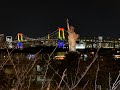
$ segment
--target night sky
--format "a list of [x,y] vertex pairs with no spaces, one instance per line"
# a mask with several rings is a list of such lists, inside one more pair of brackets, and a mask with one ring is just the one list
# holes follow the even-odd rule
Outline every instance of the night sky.
[[59,1],[53,2],[49,0],[49,1],[44,2],[40,0],[42,2],[37,3],[33,2],[27,2],[21,3],[23,2],[17,3],[5,3],[1,5],[0,6],[0,33],[4,33],[5,35],[9,35],[16,36],[18,32],[21,32],[27,36],[32,37],[41,37],[46,35],[54,31],[59,27],[64,27],[66,30],[66,19],[68,18],[70,22],[70,24],[74,26],[75,28],[75,32],[79,34],[81,36],[99,36],[97,35],[106,36],[119,37],[120,35],[120,2],[116,0],[98,0],[94,1],[90,0],[89,1],[85,0],[82,1],[82,0],[76,2],[72,2],[76,0],[74,0],[67,2],[61,2]]

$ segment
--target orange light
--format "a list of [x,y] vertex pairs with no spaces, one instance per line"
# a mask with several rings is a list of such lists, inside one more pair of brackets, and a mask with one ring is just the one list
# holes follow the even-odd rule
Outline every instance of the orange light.
[[59,28],[59,30],[64,30],[64,28]]
[[120,55],[114,55],[114,58],[118,59],[119,57],[120,59]]
[[65,56],[55,56],[55,59],[58,60],[64,60]]

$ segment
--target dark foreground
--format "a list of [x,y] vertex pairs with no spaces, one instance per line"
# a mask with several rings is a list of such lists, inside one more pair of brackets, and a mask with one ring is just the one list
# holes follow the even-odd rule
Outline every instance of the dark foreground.
[[[111,85],[112,86],[119,73],[120,67],[120,60],[118,59],[114,59],[113,56],[114,54],[118,53],[119,50],[113,49],[100,49],[98,53],[98,57],[94,60],[97,50],[95,49],[90,49],[80,50],[77,52],[68,52],[68,49],[56,49],[52,55],[52,51],[54,51],[55,47],[49,47],[45,48],[41,47],[37,47],[35,48],[28,48],[21,50],[16,49],[12,51],[13,50],[8,50],[8,51],[5,49],[0,51],[0,86],[1,90],[10,90],[10,88],[16,88],[16,90],[70,90],[92,90],[96,88],[103,90],[109,89],[109,85]],[[65,56],[66,56],[64,60],[58,60],[54,59],[54,55],[55,56],[57,52],[65,52]],[[32,57],[26,57],[29,55],[35,55]]]

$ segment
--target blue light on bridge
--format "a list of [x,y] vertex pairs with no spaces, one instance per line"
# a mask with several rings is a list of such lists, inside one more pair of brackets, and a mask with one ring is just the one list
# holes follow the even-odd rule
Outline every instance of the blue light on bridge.
[[18,42],[17,44],[17,48],[18,48],[22,49],[23,47],[23,43],[22,42]]
[[64,48],[64,41],[63,40],[59,40],[57,41],[58,47],[58,48],[62,48],[60,47]]

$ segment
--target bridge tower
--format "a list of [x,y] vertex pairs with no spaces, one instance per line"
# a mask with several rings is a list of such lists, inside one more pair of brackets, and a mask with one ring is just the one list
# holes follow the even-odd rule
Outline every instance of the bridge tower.
[[18,33],[17,36],[19,38],[17,38],[19,42],[22,41],[23,41],[23,34],[22,33]]
[[59,49],[61,47],[64,48],[64,43],[65,37],[64,32],[64,28],[58,28],[58,40],[57,43]]
[[[59,33],[58,31],[58,37],[60,40],[64,40],[65,39],[64,32],[64,28],[58,28]],[[62,35],[61,36],[61,34],[62,34]]]
[[22,33],[18,33],[17,36],[17,40],[18,40],[17,44],[17,48],[18,48],[22,49],[23,47],[23,42],[22,44],[23,40],[23,34]]

